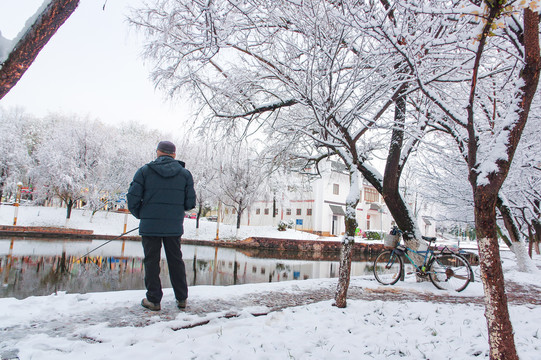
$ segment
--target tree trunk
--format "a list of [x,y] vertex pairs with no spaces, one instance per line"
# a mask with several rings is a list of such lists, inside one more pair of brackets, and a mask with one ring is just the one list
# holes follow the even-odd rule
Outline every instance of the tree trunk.
[[478,234],[478,243],[481,273],[485,295],[485,315],[487,322],[490,352],[490,358],[494,360],[518,360],[504,286],[504,280],[496,232],[496,206],[498,194],[508,173],[523,130],[527,121],[532,101],[538,85],[541,61],[539,38],[539,16],[529,8],[524,9],[524,29],[522,42],[525,50],[525,62],[520,77],[523,82],[519,96],[520,100],[518,107],[515,111],[518,118],[509,128],[506,141],[507,159],[498,159],[496,163],[498,170],[488,175],[488,185],[478,185],[478,156],[479,137],[476,133],[473,108],[475,95],[475,86],[483,47],[493,22],[505,5],[505,2],[492,2],[490,17],[485,25],[479,46],[475,62],[470,97],[470,102],[466,108],[468,113],[468,154],[469,178],[474,193],[475,221]]
[[42,49],[56,32],[61,25],[66,21],[75,10],[79,4],[79,0],[53,0],[36,20],[32,26],[17,43],[0,69],[0,99],[2,99],[17,83],[36,58]]
[[239,229],[240,229],[241,223],[241,219],[243,210],[242,210],[239,208],[237,212],[237,217],[236,228]]
[[518,228],[515,218],[511,210],[506,201],[500,196],[498,196],[497,203],[497,207],[504,221],[504,224],[510,238],[510,244],[507,244],[516,257],[518,270],[522,272],[537,273],[538,271],[537,267],[528,255],[526,246]]
[[497,226],[497,234],[508,247],[510,248],[512,247],[512,243],[508,236],[505,234],[499,226]]
[[[404,130],[406,114],[406,98],[403,96],[399,96],[395,101],[394,127],[392,133],[383,181],[382,192],[385,202],[397,225],[403,232],[414,236],[403,236],[404,241],[408,247],[418,251],[423,245],[419,240],[421,235],[414,216],[400,193],[400,179],[403,167],[402,152],[404,136]],[[422,263],[424,260],[422,256],[412,252],[411,256],[415,262]],[[402,95],[408,88],[404,88],[400,95]],[[418,280],[422,280],[419,276]]]
[[70,199],[66,201],[67,213],[66,219],[69,220],[71,217],[71,213],[74,202],[72,199]]
[[538,219],[534,219],[532,222],[532,224],[535,230],[534,239],[534,244],[536,252],[539,256],[540,252],[539,244],[541,241],[541,223]]
[[382,192],[385,202],[398,226],[402,231],[411,233],[417,236],[416,232],[417,227],[408,207],[402,198],[399,191],[399,185],[402,169],[401,159],[404,136],[404,128],[406,113],[406,101],[405,97],[401,96],[395,100],[395,110],[394,121],[395,125],[392,132],[388,155],[386,163],[383,181]]
[[502,217],[504,224],[509,236],[511,242],[519,242],[520,236],[520,232],[516,223],[514,217],[510,208],[501,196],[498,196],[497,203],[497,207]]
[[355,239],[355,232],[357,227],[356,212],[356,207],[359,201],[360,196],[359,175],[356,168],[348,166],[350,174],[350,191],[346,200],[345,223],[345,232],[342,244],[340,260],[339,277],[338,284],[335,296],[335,305],[340,308],[345,308],[347,303],[347,292],[349,287],[351,268],[352,252]]
[[351,268],[351,262],[354,240],[350,239],[346,234],[344,237],[342,244],[340,258],[339,277],[338,284],[335,296],[335,305],[340,308],[345,308],[347,305],[347,292],[349,287]]
[[[3,190],[5,185],[5,181],[0,181],[0,205],[2,200],[3,194]],[[7,174],[6,175],[6,171],[3,167],[0,171],[0,180],[4,179],[4,178]]]
[[478,236],[478,245],[480,260],[481,277],[485,294],[485,314],[489,337],[490,359],[518,360],[515,346],[512,325],[509,316],[506,293],[505,294],[503,271],[499,251],[498,240],[496,230],[496,216],[495,211],[497,195],[491,193],[482,187],[478,187],[474,196],[476,225]]
[[276,219],[277,211],[276,197],[274,194],[273,199],[273,208],[272,210],[273,226],[277,226],[277,217]]
[[[535,233],[533,237],[530,241],[530,247],[531,248],[533,244],[535,247],[536,252],[539,256],[540,252],[539,244],[541,241],[541,222],[539,219],[541,211],[540,212],[541,206],[541,201],[537,200],[534,200],[534,213],[535,213],[537,217],[532,220],[532,225],[535,231]],[[532,253],[530,248],[530,256],[531,258],[532,254]]]
[[196,220],[196,229],[199,229],[199,223],[202,212],[202,206],[200,203],[198,210]]

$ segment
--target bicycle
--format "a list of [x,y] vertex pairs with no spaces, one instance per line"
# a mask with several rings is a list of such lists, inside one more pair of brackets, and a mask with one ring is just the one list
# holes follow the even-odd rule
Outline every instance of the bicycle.
[[[397,229],[393,229],[391,233],[394,237],[386,240],[385,245],[393,248],[391,249],[383,250],[376,258],[374,262],[374,274],[377,281],[384,285],[393,285],[404,278],[405,270],[403,256],[413,265],[413,269],[406,274],[415,274],[422,278],[428,277],[435,287],[442,290],[454,290],[458,292],[462,291],[467,287],[469,283],[474,281],[473,272],[469,263],[465,258],[446,247],[440,250],[436,250],[430,247],[436,241],[436,237],[428,237],[422,236],[422,239],[428,242],[428,246],[427,250],[418,251],[400,244],[400,239],[401,231]],[[408,254],[413,253],[423,256],[423,263],[419,266]]]

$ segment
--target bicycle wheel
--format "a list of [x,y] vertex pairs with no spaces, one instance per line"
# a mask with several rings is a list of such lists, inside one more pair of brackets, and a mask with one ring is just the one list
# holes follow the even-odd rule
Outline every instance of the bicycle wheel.
[[463,291],[473,279],[472,278],[472,270],[466,259],[454,253],[442,253],[435,256],[429,267],[429,277],[431,281],[438,289],[447,290],[454,290],[458,292]]
[[401,257],[393,251],[389,250],[385,250],[379,254],[376,258],[374,262],[374,274],[377,281],[384,285],[393,285],[399,280],[402,273],[403,265],[403,261]]

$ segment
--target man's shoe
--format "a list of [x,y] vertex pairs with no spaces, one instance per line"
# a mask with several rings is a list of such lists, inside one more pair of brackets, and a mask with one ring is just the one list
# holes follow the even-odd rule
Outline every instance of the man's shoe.
[[141,305],[144,307],[152,311],[160,311],[161,309],[161,307],[159,303],[155,303],[151,302],[145,298],[143,300],[142,298]]
[[186,299],[182,300],[178,300],[176,301],[177,303],[177,307],[180,309],[185,309],[187,304],[187,303]]

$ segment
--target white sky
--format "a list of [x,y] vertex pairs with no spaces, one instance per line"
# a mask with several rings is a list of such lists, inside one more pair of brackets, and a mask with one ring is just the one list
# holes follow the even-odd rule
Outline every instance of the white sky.
[[[135,29],[129,26],[126,21],[128,6],[137,7],[142,0],[81,0],[79,6],[72,15],[58,31],[40,53],[35,61],[19,82],[0,102],[0,106],[7,108],[18,106],[22,107],[29,113],[40,116],[53,112],[73,113],[99,119],[108,124],[114,124],[131,120],[147,124],[149,127],[164,130],[168,128],[178,133],[183,126],[183,122],[190,119],[189,106],[182,106],[178,99],[176,105],[166,100],[166,95],[155,90],[149,78],[149,67],[144,65],[140,53],[142,49],[142,36],[137,36]],[[13,39],[24,25],[28,17],[32,16],[44,0],[0,0],[0,30],[4,38]]]

